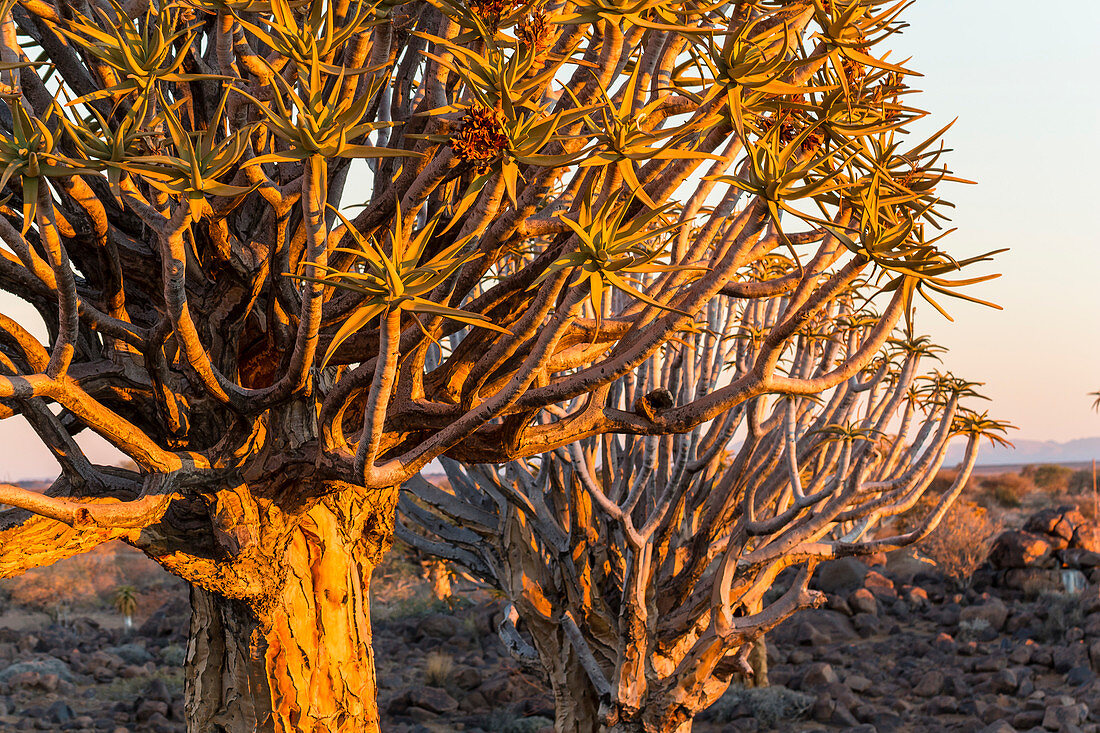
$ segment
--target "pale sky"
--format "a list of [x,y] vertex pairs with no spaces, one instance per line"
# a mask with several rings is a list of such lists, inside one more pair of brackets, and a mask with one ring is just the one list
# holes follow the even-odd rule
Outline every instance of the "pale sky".
[[920,0],[905,12],[911,27],[890,42],[923,76],[918,106],[930,112],[936,126],[960,118],[947,136],[951,165],[960,176],[977,181],[975,186],[951,186],[946,196],[958,206],[953,221],[959,229],[944,243],[947,250],[964,255],[1010,246],[990,267],[1004,276],[972,289],[976,295],[1003,305],[1003,312],[961,303],[952,309],[954,325],[929,312],[918,328],[951,349],[946,364],[961,376],[986,382],[990,412],[1019,426],[1013,437],[1061,441],[1100,435],[1100,419],[1086,393],[1100,389],[1100,252],[1095,219],[1100,163],[1100,99],[1096,71],[1100,66],[1100,48],[1095,37],[1100,5],[1090,0],[1068,0],[1053,4],[1008,0]]
[[[957,205],[953,223],[959,228],[943,245],[956,256],[964,256],[1002,247],[1012,248],[986,267],[1003,277],[971,289],[975,295],[1002,304],[1003,312],[960,302],[947,303],[957,322],[951,324],[926,308],[917,327],[950,349],[945,365],[962,377],[985,382],[991,413],[1020,427],[1013,438],[1062,441],[1100,435],[1100,418],[1086,393],[1100,389],[1100,248],[1092,228],[1100,167],[1100,86],[1095,75],[1100,65],[1100,48],[1093,33],[1100,20],[1100,5],[1093,0],[1066,0],[1052,5],[1022,0],[920,0],[904,13],[911,28],[885,42],[925,77],[912,82],[924,92],[910,99],[932,116],[914,131],[930,131],[958,116],[958,120],[947,136],[952,170],[979,185],[947,187],[944,194]],[[15,420],[0,421],[0,480],[50,476],[56,471],[47,451]],[[115,452],[100,441],[81,439],[93,461],[112,461]],[[0,297],[0,309],[17,319],[26,312]]]

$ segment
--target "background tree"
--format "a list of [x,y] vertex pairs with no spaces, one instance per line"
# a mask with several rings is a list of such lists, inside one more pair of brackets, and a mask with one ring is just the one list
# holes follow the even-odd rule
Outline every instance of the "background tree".
[[133,622],[133,616],[137,608],[136,589],[131,585],[124,585],[117,588],[114,593],[112,598],[112,602],[116,610],[123,616],[124,622],[124,628],[128,631],[132,630]]
[[[683,436],[594,436],[535,458],[495,467],[443,460],[448,484],[435,486],[421,476],[408,483],[399,504],[398,538],[462,565],[503,592],[510,603],[500,635],[517,658],[542,665],[555,693],[558,731],[687,732],[695,715],[718,699],[736,674],[753,675],[750,657],[760,636],[799,610],[825,600],[806,585],[821,560],[895,549],[920,541],[935,529],[968,480],[982,433],[997,441],[1003,426],[958,404],[973,392],[971,384],[940,373],[919,377],[919,361],[932,350],[925,338],[893,341],[876,361],[822,398],[758,395]],[[756,349],[751,338],[782,305],[717,301],[706,307],[706,321],[717,328],[690,336],[663,357],[653,356],[636,377],[608,396],[611,404],[628,405],[642,393],[659,394],[672,403],[691,402],[714,389],[727,365],[747,368]],[[876,321],[852,310],[857,288],[837,310],[805,329],[783,370],[790,378],[815,379],[864,340]],[[943,463],[950,438],[969,437],[959,474],[937,496],[930,488]],[[923,500],[929,511],[910,529],[868,533],[885,520],[908,511]]]
[[[390,541],[397,487],[439,456],[467,463],[515,460],[603,434],[656,435],[691,431],[766,393],[815,394],[846,382],[872,360],[917,294],[952,292],[959,263],[940,248],[933,229],[943,220],[937,135],[907,146],[898,132],[923,113],[908,105],[907,71],[876,46],[899,28],[902,3],[830,0],[704,4],[655,0],[634,3],[364,2],[336,0],[3,1],[0,5],[0,182],[6,197],[0,218],[0,288],[36,308],[48,334],[0,315],[0,417],[23,416],[61,463],[62,473],[46,495],[0,486],[0,501],[15,507],[0,518],[0,572],[14,574],[120,536],[193,585],[186,713],[194,730],[368,730],[377,726],[367,595],[371,570]],[[706,323],[696,317],[714,300],[751,301],[772,309],[750,355],[708,392],[680,404],[642,393],[632,403],[608,399],[640,368]],[[828,312],[858,278],[875,282],[884,301],[856,347],[797,376],[781,369],[805,324]],[[83,430],[98,433],[137,465],[135,470],[92,465],[73,438]],[[795,265],[776,273],[767,262],[784,251]]]

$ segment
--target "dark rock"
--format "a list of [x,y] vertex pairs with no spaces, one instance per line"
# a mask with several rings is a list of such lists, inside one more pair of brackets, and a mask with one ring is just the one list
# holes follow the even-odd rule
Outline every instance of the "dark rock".
[[[790,628],[791,640],[800,645],[818,646],[855,639],[857,635],[847,617],[839,612],[823,609],[810,609],[799,612],[791,619]],[[780,625],[777,636],[782,639],[785,635],[784,627]]]
[[416,708],[428,711],[434,714],[444,714],[451,713],[457,710],[460,705],[447,692],[438,687],[426,686],[419,686],[410,688],[401,693],[389,702],[387,709],[389,713],[401,713],[408,714],[409,709]]
[[174,597],[151,614],[138,630],[139,634],[146,637],[185,639],[188,632],[191,610],[189,600],[183,597]]
[[52,704],[47,710],[45,714],[48,719],[56,723],[66,723],[73,720],[75,715],[71,707],[63,701],[59,701]]
[[1018,665],[1024,665],[1029,663],[1032,657],[1032,649],[1035,645],[1032,641],[1016,647],[1009,655],[1010,661]]
[[1045,710],[1026,710],[1018,713],[1012,718],[1012,725],[1016,728],[1022,730],[1027,730],[1040,725],[1045,717]]
[[1072,506],[1063,506],[1061,507],[1044,509],[1030,516],[1024,524],[1024,531],[1058,537],[1067,541],[1072,540],[1077,528],[1087,525],[1087,521],[1083,515]]
[[981,730],[980,733],[1016,733],[1017,729],[1011,725],[1008,721],[1002,719],[990,724]]
[[72,672],[68,664],[54,657],[43,657],[19,662],[11,665],[0,671],[0,683],[11,682],[15,677],[29,673],[41,676],[52,675],[67,682],[73,682]]
[[1011,669],[1001,669],[994,674],[991,679],[993,692],[1001,694],[1014,694],[1019,686],[1019,680],[1016,672]]
[[1066,673],[1075,667],[1085,666],[1088,665],[1088,650],[1082,642],[1072,643],[1072,644],[1057,646],[1051,650],[1052,658],[1052,665],[1056,672],[1062,673]]
[[914,694],[923,697],[932,697],[940,693],[943,687],[945,678],[943,673],[937,670],[929,670],[922,675],[913,689]]
[[976,672],[995,672],[1003,670],[1007,667],[1008,661],[1004,656],[999,655],[980,658],[974,661],[973,670]]
[[870,572],[867,566],[855,558],[847,557],[822,563],[817,569],[811,582],[813,588],[832,594],[838,594],[849,591],[861,586],[866,575]]
[[908,586],[904,586],[901,595],[904,600],[912,606],[921,608],[926,607],[929,603],[929,598],[927,593],[922,587]]
[[171,724],[163,714],[155,711],[148,719],[144,721],[145,727],[141,728],[142,731],[149,731],[158,733],[161,731],[169,731],[173,728]]
[[417,628],[418,635],[422,637],[430,637],[438,639],[448,639],[460,632],[462,628],[461,621],[454,616],[443,614],[431,614],[422,619]]
[[955,697],[944,695],[939,695],[928,701],[926,709],[931,715],[954,715],[958,710],[958,701]]
[[883,571],[887,576],[892,578],[895,582],[906,584],[912,584],[918,576],[931,574],[936,572],[935,562],[928,558],[914,554],[912,550],[907,549],[890,554]]
[[166,721],[169,710],[169,704],[163,701],[143,699],[139,700],[134,713],[134,718],[137,722],[146,723],[154,716],[158,714],[165,717]]
[[874,683],[866,677],[856,674],[849,674],[844,681],[845,686],[854,692],[858,693],[862,693],[871,689]]
[[1004,627],[1008,614],[1008,608],[999,598],[990,597],[981,604],[962,608],[959,615],[959,625],[968,622],[972,624],[977,621],[983,621],[995,631],[999,631]]
[[1094,679],[1096,676],[1092,669],[1086,666],[1078,666],[1070,669],[1066,674],[1066,681],[1070,686],[1077,687],[1086,684]]
[[893,582],[888,578],[880,573],[875,571],[869,571],[864,578],[863,586],[873,594],[877,599],[882,600],[886,599],[893,600],[899,598]]
[[1082,704],[1051,706],[1046,708],[1041,724],[1045,729],[1055,731],[1067,730],[1070,726],[1080,726],[1088,714],[1086,706]]
[[838,682],[839,679],[832,667],[828,664],[824,663],[815,663],[810,665],[803,677],[800,685],[802,689],[811,689],[821,687]]
[[903,729],[903,720],[901,716],[893,712],[880,710],[874,712],[870,717],[869,723],[877,733],[892,733]]
[[452,673],[452,678],[456,686],[465,690],[471,690],[476,688],[482,683],[482,674],[476,669],[472,667],[460,667]]
[[103,650],[106,654],[111,654],[132,665],[142,665],[154,658],[142,645],[134,643],[129,643],[119,646],[109,647]]
[[847,604],[849,608],[856,613],[864,613],[874,615],[878,615],[878,604],[874,595],[867,588],[859,588],[852,592],[847,599]]
[[995,568],[1004,569],[1033,567],[1050,559],[1053,549],[1049,539],[1026,531],[1008,530],[999,535],[994,542],[988,557],[989,561]]
[[158,700],[166,702],[171,702],[173,697],[166,684],[162,678],[154,678],[146,687],[144,693],[145,698],[153,700]]
[[865,638],[881,634],[885,629],[885,625],[878,617],[868,613],[858,613],[852,620],[853,625],[860,636]]
[[1100,552],[1096,552],[1079,548],[1070,547],[1057,553],[1060,560],[1065,567],[1077,569],[1090,569],[1100,566]]
[[1004,570],[999,577],[997,585],[1007,589],[1023,591],[1031,597],[1035,597],[1044,592],[1049,591],[1061,592],[1062,588],[1060,574],[1053,572],[1049,568],[1033,567],[1029,568],[1016,568]]

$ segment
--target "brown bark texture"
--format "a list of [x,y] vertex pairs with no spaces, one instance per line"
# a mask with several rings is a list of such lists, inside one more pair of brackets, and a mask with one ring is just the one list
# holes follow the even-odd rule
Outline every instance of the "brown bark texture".
[[271,556],[268,567],[274,592],[259,603],[246,603],[194,585],[192,589],[192,617],[187,658],[187,709],[189,731],[223,733],[261,732],[266,733],[329,732],[354,733],[379,730],[374,659],[371,647],[369,592],[371,573],[388,545],[393,509],[393,491],[376,493],[368,499],[334,496],[313,506],[288,535],[280,552]]

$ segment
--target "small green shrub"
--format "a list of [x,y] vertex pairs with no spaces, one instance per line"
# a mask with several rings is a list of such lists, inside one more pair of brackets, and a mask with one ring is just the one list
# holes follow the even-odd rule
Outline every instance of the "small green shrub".
[[1041,465],[1029,465],[1024,467],[1021,472],[1022,477],[1031,481],[1035,487],[1049,493],[1065,493],[1068,489],[1074,470],[1055,464],[1043,464]]
[[1091,494],[1093,487],[1093,477],[1091,469],[1082,469],[1073,472],[1069,479],[1067,491],[1072,494]]

